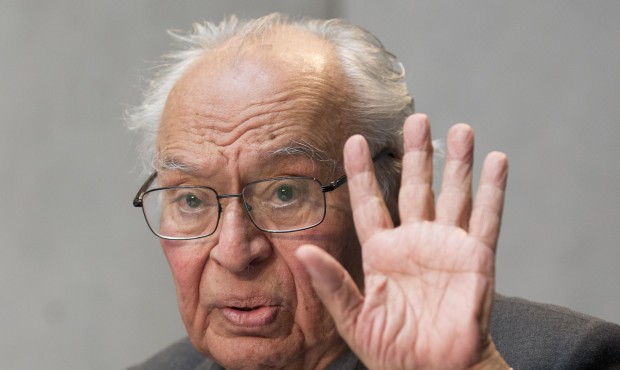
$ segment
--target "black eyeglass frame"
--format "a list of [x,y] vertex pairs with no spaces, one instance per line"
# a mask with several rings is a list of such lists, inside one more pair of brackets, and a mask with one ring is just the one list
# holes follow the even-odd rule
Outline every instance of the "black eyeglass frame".
[[[306,230],[320,225],[323,221],[327,212],[325,193],[333,191],[347,182],[347,176],[343,175],[325,186],[317,179],[313,177],[296,176],[261,179],[248,183],[242,188],[240,193],[220,194],[214,189],[208,186],[179,186],[161,187],[148,190],[159,173],[155,170],[146,180],[140,188],[133,200],[133,206],[137,208],[142,208],[144,217],[147,225],[153,234],[160,238],[168,240],[193,240],[208,237],[216,232],[223,209],[221,204],[220,199],[231,198],[240,198],[253,225],[258,229],[264,232],[275,233],[286,233]],[[287,230],[271,230],[262,228],[256,224],[252,216],[247,208],[247,204],[243,196],[243,192],[246,187],[253,184],[266,181],[281,180],[287,179],[306,179],[315,181],[321,186],[321,190],[323,194],[323,215],[319,221],[309,226]],[[214,230],[208,234],[191,237],[176,237],[162,236],[151,227],[143,205],[144,196],[155,191],[167,190],[168,189],[208,189],[214,192],[218,206],[218,212]],[[385,156],[396,157],[389,149],[385,148],[372,158],[373,163]]]

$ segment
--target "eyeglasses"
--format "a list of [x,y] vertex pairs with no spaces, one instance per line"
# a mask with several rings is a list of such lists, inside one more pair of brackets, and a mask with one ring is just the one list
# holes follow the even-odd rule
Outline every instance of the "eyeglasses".
[[[308,229],[320,225],[324,219],[326,212],[326,193],[334,190],[347,182],[346,174],[326,185],[312,177],[281,177],[256,180],[245,185],[239,194],[218,194],[216,190],[207,186],[179,186],[155,188],[148,190],[158,175],[155,171],[144,183],[133,200],[134,207],[141,207],[148,226],[153,233],[160,238],[171,240],[186,240],[202,238],[212,235],[216,230],[223,210],[220,200],[227,198],[240,198],[251,221],[261,231],[273,233],[285,233]],[[383,150],[373,158],[373,162],[389,152]]]

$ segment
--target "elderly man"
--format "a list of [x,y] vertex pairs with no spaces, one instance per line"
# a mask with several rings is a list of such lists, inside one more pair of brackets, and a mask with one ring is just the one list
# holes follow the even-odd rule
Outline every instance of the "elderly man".
[[620,327],[562,309],[494,296],[494,263],[507,175],[507,161],[504,153],[490,153],[485,160],[475,199],[471,192],[473,131],[462,123],[449,130],[443,184],[436,202],[432,190],[433,148],[427,116],[413,113],[413,102],[406,89],[401,66],[372,35],[343,21],[293,20],[276,14],[243,23],[231,18],[218,25],[204,24],[182,39],[189,46],[177,54],[148,90],[144,104],[131,113],[130,125],[145,132],[145,157],[154,164],[154,171],[135,197],[134,205],[142,207],[149,227],[159,238],[174,277],[180,312],[189,336],[137,367],[151,369],[420,369],[589,368],[620,363]]

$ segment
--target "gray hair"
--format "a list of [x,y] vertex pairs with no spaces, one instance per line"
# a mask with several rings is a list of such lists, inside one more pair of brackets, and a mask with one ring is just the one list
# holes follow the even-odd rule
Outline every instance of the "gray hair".
[[362,134],[368,142],[373,154],[387,147],[397,158],[391,160],[383,159],[376,163],[377,175],[384,196],[393,195],[398,190],[402,152],[402,128],[405,118],[414,112],[414,103],[405,84],[403,65],[393,55],[386,50],[378,39],[369,32],[340,19],[322,20],[306,18],[294,20],[285,15],[275,13],[253,20],[240,21],[234,15],[217,24],[208,22],[195,25],[190,33],[183,35],[171,33],[185,48],[167,55],[145,93],[142,104],[128,111],[127,117],[128,127],[142,134],[141,156],[146,169],[152,166],[157,156],[155,139],[168,95],[177,81],[204,53],[214,49],[233,37],[240,37],[245,40],[257,39],[277,26],[288,25],[308,31],[328,41],[333,45],[351,90],[346,114],[348,135]]

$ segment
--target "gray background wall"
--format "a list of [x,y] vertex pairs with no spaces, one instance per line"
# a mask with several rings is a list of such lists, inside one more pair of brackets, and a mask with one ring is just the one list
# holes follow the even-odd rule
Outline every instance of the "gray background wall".
[[42,1],[2,0],[0,4],[0,369],[120,369],[149,355],[185,333],[177,314],[172,282],[157,240],[149,234],[138,211],[129,202],[141,182],[135,151],[137,139],[124,129],[123,110],[139,102],[144,81],[139,78],[171,44],[165,29],[188,29],[192,22],[234,13],[249,17],[276,11],[324,17],[342,16],[373,31],[404,61],[418,110],[431,114],[435,136],[443,136],[450,124],[461,120],[471,123],[477,131],[477,158],[494,148],[507,152],[512,163],[498,262],[498,291],[560,304],[620,323],[620,247],[620,167],[619,163],[620,118],[620,2],[533,1],[505,2],[472,0],[467,2],[407,1],[185,1]]

